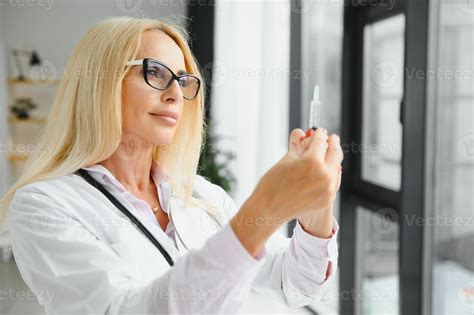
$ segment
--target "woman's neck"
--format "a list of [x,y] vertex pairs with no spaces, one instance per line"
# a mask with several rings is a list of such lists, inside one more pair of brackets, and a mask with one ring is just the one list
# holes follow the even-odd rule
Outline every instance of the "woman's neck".
[[98,163],[107,168],[114,176],[121,183],[130,191],[142,192],[149,191],[150,185],[153,185],[153,180],[151,175],[152,161],[152,149],[144,150],[138,154],[135,152],[131,154],[129,150],[120,145],[114,153],[108,158]]

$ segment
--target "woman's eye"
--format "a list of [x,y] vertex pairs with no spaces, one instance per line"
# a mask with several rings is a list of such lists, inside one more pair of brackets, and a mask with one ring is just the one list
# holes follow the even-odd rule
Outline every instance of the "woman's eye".
[[184,87],[186,87],[188,84],[188,80],[184,77],[183,77],[179,79],[179,84]]
[[154,76],[158,78],[163,78],[164,74],[162,70],[161,72],[161,69],[151,68],[153,69],[148,69],[147,74],[153,76]]

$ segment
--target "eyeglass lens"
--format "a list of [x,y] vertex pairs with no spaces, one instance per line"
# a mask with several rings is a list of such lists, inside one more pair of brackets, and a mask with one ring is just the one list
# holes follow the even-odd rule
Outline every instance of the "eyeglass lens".
[[[150,61],[147,66],[147,79],[149,84],[154,87],[161,90],[165,89],[172,83],[170,82],[173,78],[173,73],[166,67],[156,62]],[[185,74],[178,76],[178,82],[182,92],[184,98],[189,100],[194,99],[198,92],[199,88],[199,81],[195,76]]]

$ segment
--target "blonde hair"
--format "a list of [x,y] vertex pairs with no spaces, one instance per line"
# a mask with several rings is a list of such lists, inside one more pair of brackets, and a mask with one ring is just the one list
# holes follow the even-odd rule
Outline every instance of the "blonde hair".
[[[88,31],[75,48],[65,70],[65,74],[60,83],[54,104],[37,145],[46,149],[32,153],[21,176],[0,201],[0,226],[5,222],[10,203],[16,191],[23,186],[38,181],[74,173],[79,168],[95,164],[108,158],[119,146],[122,135],[122,82],[131,67],[123,65],[126,61],[136,59],[140,51],[141,38],[144,32],[150,30],[162,31],[173,39],[183,52],[186,71],[200,77],[203,84],[202,76],[197,62],[188,45],[188,35],[181,27],[157,20],[126,17],[114,17],[101,22]],[[217,207],[192,196],[193,184],[205,135],[204,84],[195,99],[186,103],[181,114],[181,119],[172,142],[167,146],[160,145],[154,147],[152,157],[169,175],[169,182],[174,195],[183,200],[186,206],[193,205],[202,207],[214,215],[219,215]],[[174,150],[166,148],[179,148]]]

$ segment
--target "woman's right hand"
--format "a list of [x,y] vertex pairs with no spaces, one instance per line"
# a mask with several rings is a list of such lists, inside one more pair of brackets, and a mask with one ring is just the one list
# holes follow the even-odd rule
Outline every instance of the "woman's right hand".
[[282,225],[290,220],[307,214],[325,210],[331,208],[339,186],[340,163],[343,157],[339,137],[335,135],[328,136],[326,129],[318,128],[310,137],[301,141],[305,134],[302,129],[294,129],[291,133],[288,153],[269,170],[262,177],[252,194],[232,220],[231,224],[236,234],[248,251],[253,255],[258,254],[268,238]]

